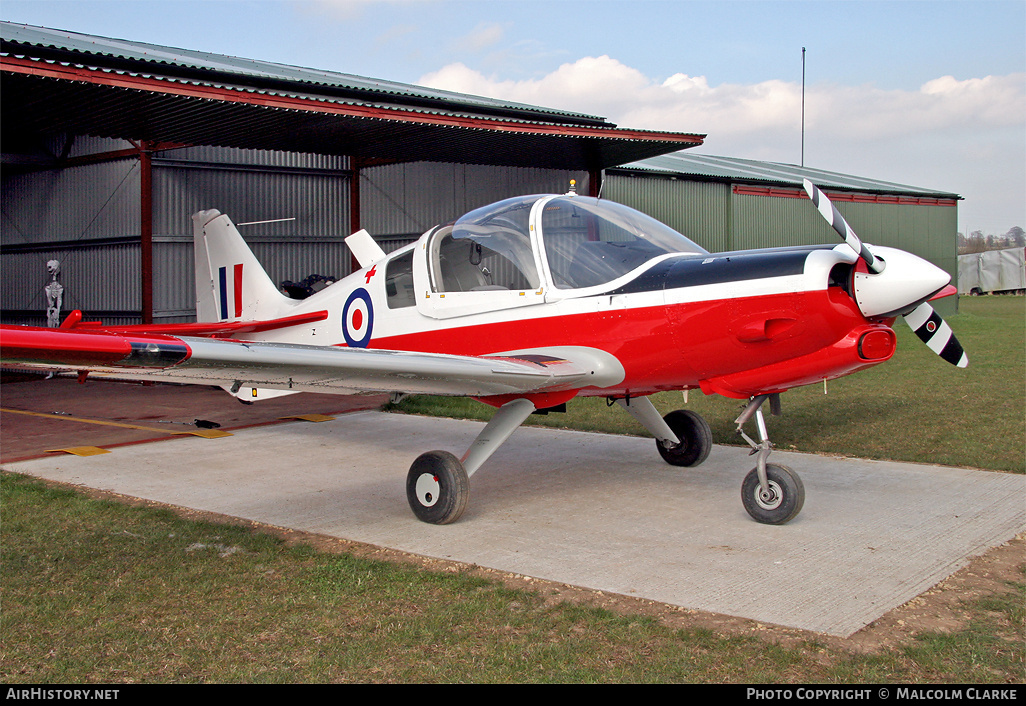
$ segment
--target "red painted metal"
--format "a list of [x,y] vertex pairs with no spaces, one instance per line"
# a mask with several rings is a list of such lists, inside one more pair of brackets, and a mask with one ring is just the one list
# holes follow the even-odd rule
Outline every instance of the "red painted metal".
[[[328,318],[328,311],[323,310],[269,320],[180,323],[148,325],[106,326],[99,322],[81,322],[65,328],[102,330],[108,332],[122,334],[142,334],[146,333],[214,337],[225,337],[242,334],[257,333],[324,321]],[[69,315],[69,320],[76,314],[81,318],[81,313],[76,310]]]
[[132,351],[132,343],[176,344],[185,345],[181,340],[165,336],[141,335],[129,338],[104,331],[83,332],[49,328],[12,326],[4,326],[2,340],[3,356],[6,361],[28,363],[59,363],[73,367],[77,365],[113,365],[129,356]]
[[234,264],[234,317],[242,317],[243,299],[243,263]]
[[151,76],[95,70],[88,67],[47,63],[20,57],[4,57],[0,62],[0,70],[20,74],[83,82],[111,87],[132,89],[168,95],[253,105],[286,110],[295,110],[362,118],[517,133],[627,140],[675,142],[685,146],[702,145],[705,135],[626,129],[613,127],[573,125],[436,113],[402,108],[335,101],[278,93],[264,92],[158,78]]
[[[823,291],[634,308],[616,312],[602,312],[523,319],[421,332],[373,339],[370,348],[468,355],[489,355],[497,351],[522,349],[528,340],[532,349],[568,345],[568,332],[573,332],[571,344],[609,352],[623,364],[627,376],[618,386],[579,391],[581,395],[649,394],[658,391],[701,387],[727,396],[743,398],[770,390],[777,391],[841,376],[883,362],[893,354],[893,347],[885,356],[886,341],[873,337],[870,359],[859,354],[860,337],[871,331],[891,331],[886,325],[867,322],[851,299],[837,288]],[[748,317],[739,317],[739,312],[753,312]]]
[[140,233],[141,261],[140,265],[141,275],[141,316],[143,324],[151,324],[153,320],[153,215],[152,192],[152,160],[148,145],[145,141],[139,144],[140,176]]
[[[350,234],[358,232],[362,228],[361,223],[362,219],[360,185],[362,160],[352,155],[350,161],[351,171],[349,187],[349,200]],[[356,256],[351,251],[350,260],[350,271],[354,272],[360,269]]]
[[[873,194],[829,191],[825,192],[831,201],[840,202],[868,203],[904,205],[924,205],[957,206],[957,199],[930,197],[920,197],[904,195]],[[732,190],[733,194],[762,196],[780,198],[808,199],[805,189],[798,188],[733,185]]]

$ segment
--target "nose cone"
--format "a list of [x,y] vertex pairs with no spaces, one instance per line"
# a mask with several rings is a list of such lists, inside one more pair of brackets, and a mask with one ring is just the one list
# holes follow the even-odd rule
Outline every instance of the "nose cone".
[[855,299],[863,315],[868,317],[901,314],[927,299],[950,282],[950,275],[926,260],[901,250],[884,247],[872,247],[873,254],[884,260],[886,264],[884,271],[878,274],[856,272],[854,286]]

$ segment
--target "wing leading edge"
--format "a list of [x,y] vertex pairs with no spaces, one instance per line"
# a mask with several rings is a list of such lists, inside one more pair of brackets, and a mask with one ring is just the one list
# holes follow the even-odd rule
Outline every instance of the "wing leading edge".
[[132,335],[102,331],[82,331],[0,325],[0,365],[11,367],[88,372],[116,379],[145,380],[224,386],[228,388],[253,387],[277,390],[342,393],[383,392],[469,396],[478,397],[572,390],[588,385],[595,371],[562,357],[545,354],[481,356],[459,356],[402,351],[273,343],[163,335]]

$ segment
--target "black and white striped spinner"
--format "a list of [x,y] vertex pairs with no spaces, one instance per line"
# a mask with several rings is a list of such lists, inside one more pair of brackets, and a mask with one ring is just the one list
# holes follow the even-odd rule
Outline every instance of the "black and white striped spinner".
[[946,361],[961,368],[967,367],[968,359],[962,347],[953,334],[952,330],[935,311],[929,303],[922,303],[910,313],[904,316],[905,321],[916,334],[929,348]]
[[847,223],[843,217],[826,195],[807,179],[803,180],[805,189],[813,203],[824,218],[842,238],[849,247],[865,261],[870,272],[878,274],[884,270],[884,262],[874,256]]

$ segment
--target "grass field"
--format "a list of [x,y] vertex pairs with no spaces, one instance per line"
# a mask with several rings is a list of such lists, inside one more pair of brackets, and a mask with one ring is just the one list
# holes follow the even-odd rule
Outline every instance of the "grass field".
[[[554,599],[544,588],[522,591],[467,568],[444,571],[286,542],[277,535],[243,526],[186,520],[172,512],[96,499],[6,473],[0,475],[0,678],[6,684],[389,682],[519,682],[960,683],[1022,683],[1025,677],[1023,572],[1000,589],[964,597],[956,626],[912,634],[866,653],[808,636],[782,642],[769,633],[731,633],[690,626],[674,627],[649,615]],[[963,300],[962,313],[951,321],[972,359],[968,371],[951,369],[903,335],[896,361],[831,385],[828,397],[819,388],[786,394],[784,418],[770,420],[777,445],[830,452],[1023,471],[1024,300],[985,298]],[[607,410],[602,401],[566,415],[539,416],[536,420],[635,433],[618,410]],[[692,394],[689,406],[709,414],[718,441],[732,442],[736,405]]]
[[960,609],[970,616],[959,629],[919,634],[868,655],[806,637],[782,644],[768,633],[722,634],[704,627],[672,627],[648,615],[551,600],[544,590],[520,590],[468,570],[440,571],[287,544],[275,535],[238,526],[183,520],[169,510],[132,507],[50,487],[5,473],[0,478],[4,516],[0,552],[3,609],[0,615],[0,678],[5,684],[170,683],[520,682],[715,683],[1021,683],[1023,676],[1023,596],[1020,582],[994,594],[966,600]]

